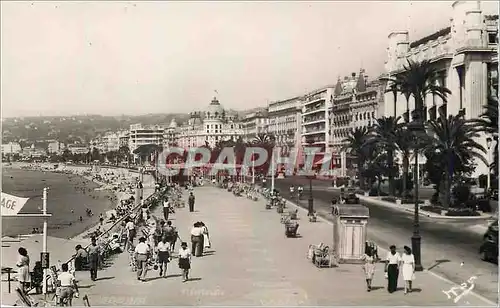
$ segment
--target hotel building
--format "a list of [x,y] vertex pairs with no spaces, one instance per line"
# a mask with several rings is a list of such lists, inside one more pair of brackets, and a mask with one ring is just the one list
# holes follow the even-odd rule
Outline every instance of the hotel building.
[[325,159],[331,159],[331,156],[333,148],[332,146],[330,121],[331,109],[334,97],[334,86],[327,86],[309,93],[307,94],[302,102],[302,114],[301,123],[302,145],[307,146],[313,145],[313,146],[321,148],[321,153],[324,153],[324,158],[319,161],[315,160],[315,164],[322,164]]
[[128,145],[131,153],[133,153],[139,146],[144,145],[150,144],[161,145],[163,144],[163,137],[165,129],[163,125],[154,125],[144,126],[141,124],[131,124],[129,131],[129,141]]
[[[386,64],[386,75],[393,77],[402,72],[408,59],[415,61],[430,60],[439,73],[438,84],[447,87],[452,93],[445,102],[437,96],[428,95],[425,99],[425,119],[436,119],[441,111],[448,115],[455,115],[462,111],[467,119],[477,118],[482,113],[489,94],[497,91],[498,79],[498,15],[485,15],[481,9],[481,1],[455,1],[452,5],[452,18],[448,27],[420,39],[411,42],[407,31],[393,32],[389,36],[388,58]],[[408,117],[414,109],[414,100],[410,98],[408,111],[405,98],[402,94],[394,98],[392,93],[385,93],[384,116],[399,116]],[[488,167],[479,160],[474,176],[488,173]],[[486,148],[486,135],[476,140]]]
[[165,128],[163,139],[163,144],[164,148],[173,147],[174,147],[178,145],[179,133],[179,127],[174,117],[171,122],[167,128]]
[[244,133],[243,138],[245,142],[252,142],[258,134],[266,132],[268,120],[267,108],[262,108],[260,109],[249,113],[245,115],[241,121],[241,126]]
[[237,112],[227,111],[222,107],[217,98],[214,97],[210,104],[204,112],[191,112],[188,122],[178,127],[178,146],[185,148],[196,147],[206,145],[213,147],[220,141],[234,140],[235,141],[244,135],[244,132],[238,120]]
[[348,171],[357,164],[353,157],[348,157],[343,149],[346,144],[343,142],[355,128],[370,127],[380,115],[379,107],[383,101],[385,89],[380,81],[375,81],[369,82],[368,77],[362,69],[359,74],[353,73],[342,80],[339,79],[335,88],[330,122],[331,126],[334,165],[340,168],[336,169],[338,176],[349,176]]
[[292,98],[280,101],[272,102],[268,105],[268,121],[266,130],[267,134],[275,136],[275,141],[278,146],[283,148],[286,153],[288,149],[300,146],[301,136],[302,126],[301,128],[302,119],[301,113],[303,97],[294,97]]

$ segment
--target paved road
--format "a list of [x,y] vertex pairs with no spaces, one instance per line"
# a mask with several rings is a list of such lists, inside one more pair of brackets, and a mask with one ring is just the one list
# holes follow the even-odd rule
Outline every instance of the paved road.
[[441,292],[456,285],[437,279],[428,273],[417,273],[415,284],[415,293],[406,295],[401,290],[391,295],[386,290],[382,264],[377,265],[373,286],[377,289],[369,293],[365,289],[364,275],[359,264],[343,264],[336,268],[317,269],[306,257],[309,244],[323,242],[329,245],[332,240],[332,226],[325,222],[308,223],[303,213],[299,213],[299,231],[301,238],[286,238],[279,214],[274,210],[265,210],[265,202],[261,200],[257,202],[235,197],[230,193],[213,187],[195,188],[196,202],[196,213],[189,213],[186,208],[178,210],[172,217],[173,223],[179,228],[181,238],[188,239],[190,225],[195,221],[203,220],[209,229],[212,242],[211,250],[205,257],[193,259],[191,281],[182,284],[176,260],[170,264],[168,279],[158,278],[154,272],[148,273],[148,282],[139,282],[129,268],[127,254],[121,254],[116,258],[113,266],[99,273],[100,280],[93,282],[89,281],[87,273],[78,273],[82,288],[81,295],[88,294],[91,305],[176,306],[291,306],[358,305],[400,306],[433,305],[445,306],[461,305],[479,306],[487,304],[472,293],[457,299],[449,298]]
[[[315,179],[311,181],[315,190],[325,190],[332,187],[332,180],[323,180]],[[299,183],[303,185],[306,189],[309,187],[309,180],[305,178],[301,177],[296,177],[292,178],[281,179],[277,181],[284,181],[287,183],[291,183],[291,182],[299,184]],[[419,199],[430,199],[434,193],[434,189],[429,187],[420,187],[419,192]],[[383,191],[388,191],[388,185],[384,183],[380,186]],[[270,181],[268,178],[268,184]]]
[[[494,264],[488,263],[481,260],[478,251],[482,238],[480,234],[472,231],[478,224],[487,222],[456,220],[439,221],[426,217],[421,217],[420,224],[422,240],[422,262],[424,267],[459,284],[465,281],[473,275],[478,277],[476,288],[480,294],[492,300],[498,300],[498,267]],[[413,218],[411,214],[380,206],[370,206],[370,217],[368,229],[369,238],[385,248],[393,244],[400,247],[411,244],[410,240],[413,228]],[[330,211],[330,202],[333,197],[339,195],[338,191],[327,190],[324,182],[321,186],[313,186],[314,207],[319,213],[331,218]],[[275,185],[281,192],[287,192],[292,182],[295,185],[302,184],[305,188],[305,196],[300,206],[307,207],[308,183],[307,179],[288,178],[276,180]],[[315,181],[314,185],[318,184],[325,181]]]

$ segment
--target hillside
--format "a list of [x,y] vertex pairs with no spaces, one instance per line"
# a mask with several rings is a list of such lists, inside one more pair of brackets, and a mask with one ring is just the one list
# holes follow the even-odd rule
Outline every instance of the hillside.
[[72,143],[76,141],[86,143],[98,135],[110,131],[116,131],[122,129],[128,129],[131,124],[141,123],[145,125],[154,124],[163,124],[168,125],[174,117],[179,123],[187,120],[187,115],[183,114],[147,114],[149,115],[131,116],[109,116],[93,115],[58,117],[38,117],[10,118],[2,119],[2,142],[5,143],[12,141],[21,141],[22,145],[26,143],[41,142],[49,140],[58,140],[65,143]]
[[[127,130],[131,124],[141,123],[145,125],[150,125],[155,124],[168,125],[174,117],[179,125],[188,119],[189,115],[185,114],[146,114],[148,115],[130,116],[128,115],[116,116],[87,115],[59,117],[54,116],[34,117],[26,117],[6,118],[2,119],[2,143],[7,143],[13,141],[20,142],[22,146],[34,143],[45,145],[49,140],[58,140],[64,143],[72,143],[76,142],[87,143],[98,135],[110,131]],[[240,118],[253,109],[245,111],[236,111]]]

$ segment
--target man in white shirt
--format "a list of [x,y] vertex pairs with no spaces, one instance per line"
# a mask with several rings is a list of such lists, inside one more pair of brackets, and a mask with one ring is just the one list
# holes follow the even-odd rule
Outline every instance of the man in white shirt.
[[125,226],[127,234],[127,245],[129,244],[133,244],[134,239],[136,235],[135,225],[132,219],[128,219],[128,220]]
[[396,250],[396,246],[390,245],[390,250],[387,255],[386,260],[385,272],[387,276],[388,284],[388,292],[391,293],[395,292],[397,289],[397,284],[399,273],[399,265],[401,261],[401,256]]
[[196,222],[191,230],[191,240],[192,244],[191,251],[196,257],[200,257],[202,253],[203,241],[203,229],[199,224],[199,222]]
[[137,279],[141,281],[145,281],[145,279],[147,272],[147,262],[150,255],[150,249],[149,245],[146,244],[146,240],[143,236],[139,239],[139,243],[135,248],[135,257],[137,264]]
[[163,202],[163,212],[165,221],[168,221],[169,219],[170,204],[168,200],[169,199],[165,199]]
[[60,294],[59,298],[61,306],[65,306],[64,303],[66,300],[70,307],[74,292],[77,297],[78,295],[78,287],[74,275],[68,272],[69,267],[67,263],[61,265],[62,271],[57,278],[59,285],[60,290],[59,294]]
[[159,268],[159,276],[161,276],[166,277],[167,273],[167,265],[170,260],[170,245],[168,242],[166,237],[164,236],[160,242],[158,244],[157,248]]

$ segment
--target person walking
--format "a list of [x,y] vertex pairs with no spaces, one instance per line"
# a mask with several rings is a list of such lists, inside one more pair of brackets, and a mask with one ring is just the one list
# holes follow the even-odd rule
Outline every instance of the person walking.
[[72,306],[72,299],[74,294],[78,298],[78,287],[77,282],[73,274],[69,273],[69,267],[67,263],[63,263],[61,266],[62,272],[57,276],[57,280],[59,284],[60,291],[59,292],[59,306],[66,306],[65,304],[66,302],[68,306]]
[[74,256],[75,260],[75,271],[82,271],[85,266],[87,263],[88,258],[88,254],[86,250],[79,244],[75,246],[75,250],[76,252]]
[[415,270],[415,261],[414,256],[410,247],[406,246],[404,246],[404,253],[401,258],[402,268],[402,273],[405,284],[404,293],[407,294],[408,292],[412,292],[412,281],[414,280]]
[[30,261],[27,250],[23,247],[18,248],[18,255],[19,253],[18,260],[16,264],[16,265],[18,269],[18,277],[19,289],[24,292],[26,292],[28,287],[31,282],[31,278],[30,274],[29,265]]
[[190,212],[194,212],[195,198],[194,194],[192,193],[194,192],[190,192],[189,199],[188,197],[189,210]]
[[167,240],[166,236],[165,235],[159,243],[158,242],[157,250],[158,254],[157,256],[159,267],[159,276],[163,276],[165,279],[167,275],[167,266],[170,261],[170,245]]
[[376,261],[373,255],[373,251],[370,249],[368,249],[363,257],[363,259],[364,263],[363,268],[365,275],[367,287],[367,291],[370,292],[372,288],[372,282],[374,274],[375,268],[375,263]]
[[102,226],[104,221],[104,217],[102,213],[101,213],[99,217],[100,225]]
[[133,246],[134,239],[136,235],[136,231],[134,221],[133,223],[133,219],[129,218],[128,218],[125,226],[127,233],[127,247],[132,246]]
[[184,282],[188,281],[189,277],[189,271],[191,267],[191,259],[192,255],[191,252],[187,246],[187,242],[182,242],[178,253],[179,261],[179,267],[183,272],[182,277],[183,275],[183,282]]
[[211,248],[211,244],[209,234],[208,228],[206,226],[203,222],[200,222],[201,227],[203,231],[203,251],[208,248]]
[[98,244],[97,246],[96,238],[92,236],[91,240],[91,244],[88,248],[87,250],[88,256],[88,261],[90,268],[90,276],[92,281],[96,281],[97,279],[97,275],[99,263],[99,259],[100,251]]
[[174,226],[172,226],[172,222],[171,221],[167,221],[166,225],[163,232],[164,236],[166,236],[167,240],[170,245],[170,251],[173,252],[175,248],[175,244],[177,240],[178,235],[176,230]]
[[394,293],[397,289],[397,284],[399,273],[399,265],[401,261],[401,256],[396,250],[396,246],[391,244],[390,249],[387,255],[385,269],[386,277],[388,280],[388,287],[387,289],[389,293]]
[[165,199],[163,202],[163,210],[164,220],[168,222],[170,210],[170,203],[168,199]]
[[150,248],[148,244],[146,244],[146,238],[142,236],[139,240],[139,244],[135,247],[135,256],[137,271],[137,280],[143,281],[144,282],[146,277],[147,271],[147,263],[150,256]]
[[200,225],[199,222],[197,222],[193,224],[193,228],[191,230],[191,244],[192,242],[191,250],[193,254],[197,257],[201,257],[202,255],[203,239],[203,230]]

